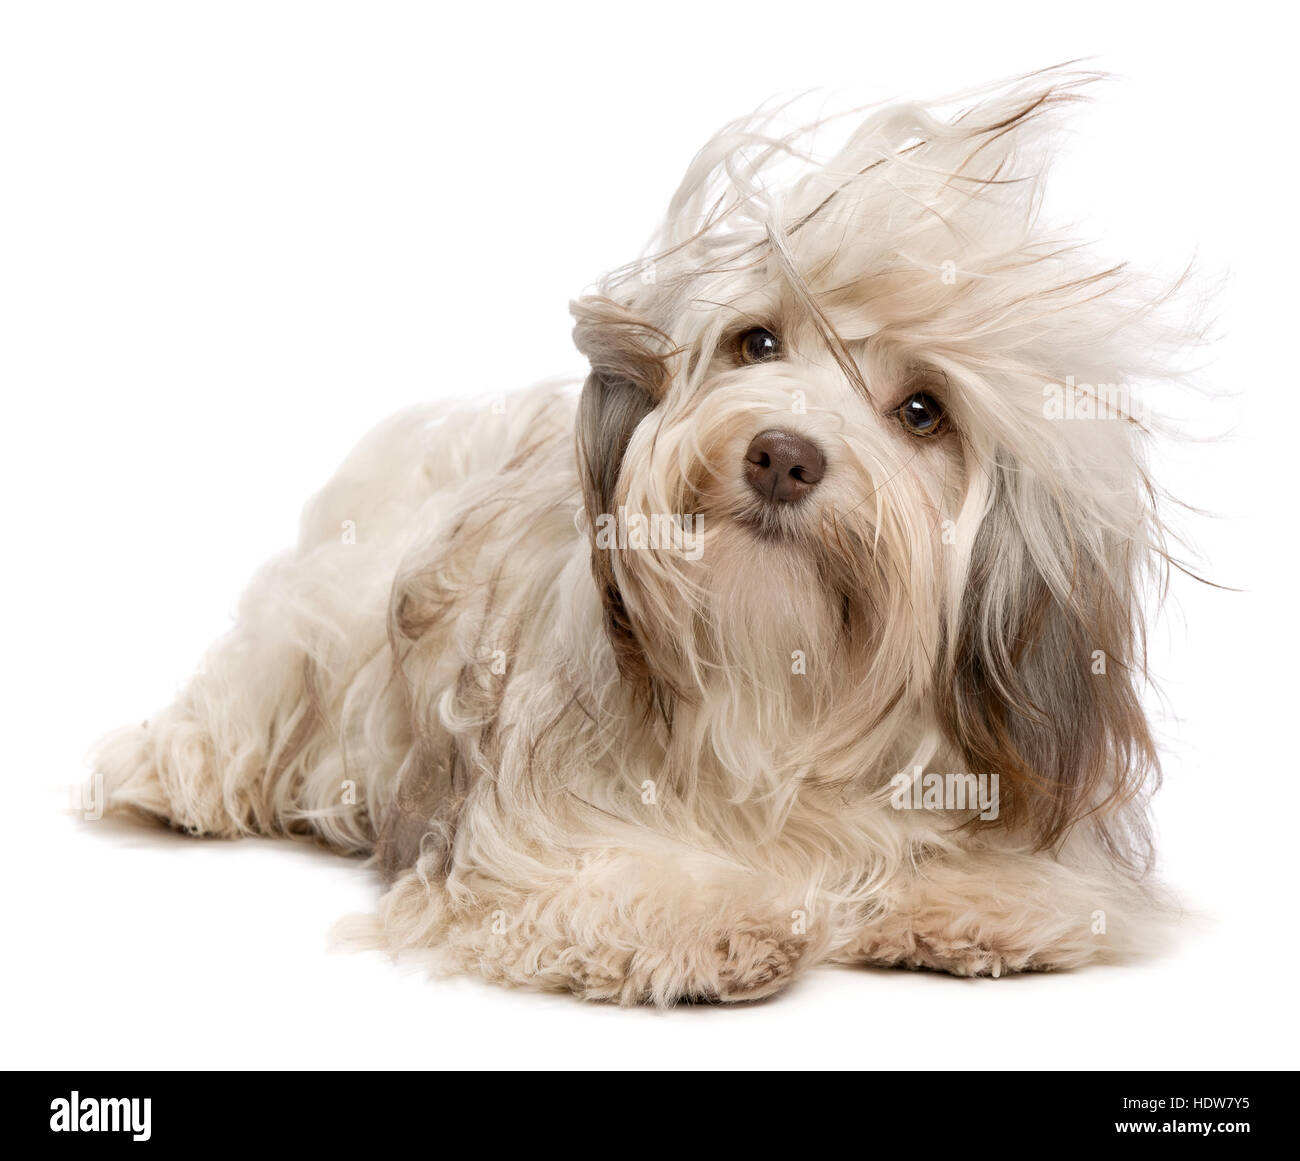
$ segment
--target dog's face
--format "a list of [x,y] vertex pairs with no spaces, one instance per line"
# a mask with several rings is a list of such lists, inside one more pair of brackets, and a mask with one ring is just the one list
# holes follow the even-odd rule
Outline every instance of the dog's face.
[[[576,304],[576,340],[593,365],[579,414],[578,447],[597,581],[623,677],[666,710],[684,701],[746,707],[792,747],[789,773],[841,781],[878,779],[941,756],[1004,779],[1004,818],[1050,843],[1078,818],[1134,794],[1154,762],[1134,679],[1141,655],[1140,579],[1161,545],[1129,386],[1147,371],[1129,285],[1119,270],[1098,265],[1037,227],[1038,168],[1027,165],[1054,108],[1072,99],[1076,79],[1057,77],[1054,84],[1014,90],[949,122],[906,107],[869,117],[834,159],[771,191],[769,172],[804,146],[731,130],[704,150],[676,198],[658,253]],[[684,527],[685,537],[596,535],[611,519]]]

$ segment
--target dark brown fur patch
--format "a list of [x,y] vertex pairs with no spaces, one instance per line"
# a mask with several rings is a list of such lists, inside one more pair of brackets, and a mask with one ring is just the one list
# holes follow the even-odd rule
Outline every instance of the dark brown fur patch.
[[619,672],[647,704],[665,709],[666,699],[630,617],[615,574],[611,550],[596,547],[597,517],[615,512],[619,477],[626,450],[635,430],[663,396],[670,374],[667,363],[672,354],[667,336],[609,299],[587,298],[575,303],[575,342],[591,362],[592,370],[584,386],[576,420],[577,461],[591,543],[593,576],[605,610],[605,623]]
[[436,873],[444,876],[449,868],[455,823],[465,796],[455,788],[466,780],[456,774],[457,755],[438,760],[425,745],[416,745],[399,777],[396,793],[386,809],[375,847],[374,862],[389,882],[416,863],[431,841],[438,844]]
[[[1139,649],[1128,576],[1110,578],[1096,560],[1077,552],[1065,565],[1073,583],[1068,593],[1056,593],[1036,571],[1028,581],[1016,571],[1031,571],[1029,551],[1008,551],[1021,534],[1003,496],[990,512],[976,544],[955,646],[937,668],[936,687],[941,726],[964,753],[970,773],[999,775],[1002,787],[1000,823],[1029,831],[1043,848],[1051,846],[1080,820],[1091,815],[1118,853],[1132,846],[1135,860],[1142,860],[1145,835],[1110,833],[1106,820],[1111,809],[1135,798],[1158,773],[1155,749],[1138,693],[1134,659]],[[1095,651],[1105,654],[1106,673],[1092,672]]]

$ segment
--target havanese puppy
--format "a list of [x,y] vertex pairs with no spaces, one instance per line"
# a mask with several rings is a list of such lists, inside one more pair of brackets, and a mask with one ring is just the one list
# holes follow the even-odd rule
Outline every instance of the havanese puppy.
[[835,122],[780,136],[767,119],[737,123],[713,138],[691,164],[648,255],[573,304],[576,343],[591,365],[582,391],[544,387],[473,412],[426,407],[399,414],[366,437],[306,509],[297,548],[263,567],[243,599],[236,624],[171,707],[102,744],[95,782],[106,810],[140,812],[198,836],[309,835],[343,853],[367,855],[390,883],[366,936],[392,950],[429,949],[439,968],[624,1003],[754,999],[776,992],[816,963],[903,965],[971,975],[1068,968],[1146,948],[1165,905],[1151,879],[1146,807],[1158,764],[1142,701],[1144,604],[1169,562],[1144,448],[1151,427],[1131,390],[1169,377],[1180,333],[1156,321],[1162,296],[1039,224],[1041,176],[1053,129],[1091,77],[1053,69],[933,110],[910,104],[874,109],[820,162],[814,148]]

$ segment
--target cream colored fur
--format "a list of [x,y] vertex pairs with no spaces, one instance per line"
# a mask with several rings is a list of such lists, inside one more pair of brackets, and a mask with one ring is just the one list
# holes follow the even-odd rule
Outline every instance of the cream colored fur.
[[[1117,959],[1152,945],[1163,921],[1144,840],[1144,808],[1154,769],[1140,708],[1142,599],[1165,551],[1136,418],[1061,420],[1044,415],[1045,385],[1142,383],[1165,375],[1181,335],[1156,324],[1158,294],[1040,227],[1036,211],[1046,134],[1087,77],[1056,71],[984,93],[961,113],[899,105],[865,113],[825,162],[813,154],[834,123],[783,137],[767,121],[735,125],[713,140],[692,165],[651,254],[574,306],[594,375],[583,390],[543,387],[477,412],[416,407],[371,432],[306,510],[297,548],[264,566],[243,598],[237,623],[173,706],[107,739],[97,755],[110,810],[135,810],[205,836],[300,833],[372,859],[392,880],[368,935],[392,950],[431,949],[443,968],[624,1003],[765,997],[819,962],[892,964],[988,975]],[[808,504],[761,514],[740,470],[752,436],[779,425],[824,447],[828,472]],[[1004,775],[1008,816],[989,823],[959,812],[895,809],[890,779],[914,768]],[[618,511],[699,516],[701,551],[593,546],[595,516]],[[930,441],[906,433],[890,410],[920,382],[944,398],[953,430]],[[783,359],[750,367],[734,359],[735,336],[758,324],[781,334]],[[1023,771],[978,769],[972,759],[1007,752]]]

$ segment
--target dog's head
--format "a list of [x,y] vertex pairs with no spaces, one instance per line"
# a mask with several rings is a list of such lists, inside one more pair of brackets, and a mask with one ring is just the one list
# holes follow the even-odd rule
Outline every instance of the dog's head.
[[1060,72],[1020,82],[948,118],[909,105],[875,111],[826,164],[811,161],[808,131],[777,139],[746,125],[723,131],[694,161],[651,258],[619,272],[575,306],[577,343],[592,365],[579,410],[578,453],[597,582],[622,676],[668,714],[684,702],[747,707],[789,739],[791,773],[831,780],[876,777],[944,756],[972,772],[1000,775],[1004,818],[1048,844],[1082,816],[1134,795],[1155,766],[1137,687],[1141,662],[1140,590],[1163,545],[1141,451],[1145,429],[1131,387],[1152,374],[1148,300],[1128,276],[1043,231],[1036,218],[1045,132],[1088,77]]

